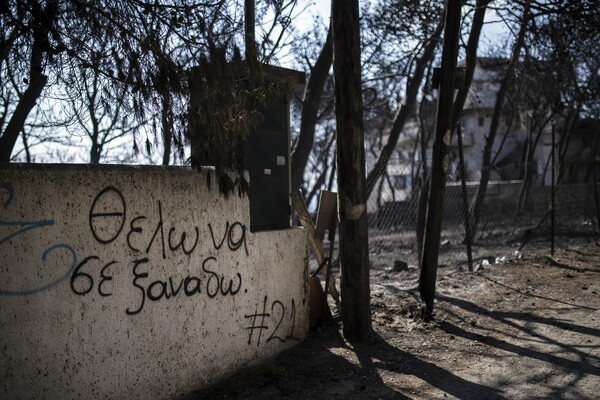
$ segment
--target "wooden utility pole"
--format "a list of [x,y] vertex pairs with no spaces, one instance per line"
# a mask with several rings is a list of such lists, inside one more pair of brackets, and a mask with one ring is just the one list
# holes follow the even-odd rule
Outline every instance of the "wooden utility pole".
[[426,307],[426,316],[430,317],[433,309],[440,241],[445,182],[449,163],[448,149],[451,142],[451,114],[453,103],[455,83],[456,60],[458,51],[458,42],[460,30],[460,18],[461,0],[447,0],[445,17],[446,21],[444,31],[442,60],[435,134],[433,146],[431,175],[423,252],[421,263],[419,286],[420,296]]
[[334,53],[333,58],[336,116],[337,171],[339,219],[339,241],[341,268],[341,284],[343,335],[349,340],[362,340],[367,338],[371,331],[367,214],[366,210],[364,132],[362,117],[362,99],[360,51],[359,16],[358,0],[332,0],[332,24]]

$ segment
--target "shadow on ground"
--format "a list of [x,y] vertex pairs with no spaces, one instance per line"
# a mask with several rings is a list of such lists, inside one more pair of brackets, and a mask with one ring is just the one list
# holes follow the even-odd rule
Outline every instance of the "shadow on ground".
[[[368,342],[352,346],[345,342],[336,327],[330,326],[317,333],[312,333],[304,343],[283,353],[269,364],[259,366],[236,375],[213,387],[190,394],[184,400],[207,399],[330,399],[334,398],[355,399],[409,399],[419,394],[414,385],[403,386],[403,382],[409,377],[420,380],[438,390],[441,398],[446,394],[458,398],[502,399],[506,398],[493,388],[468,381],[439,366],[415,356],[390,344],[380,335],[374,334]],[[397,377],[384,380],[382,375],[393,375]]]
[[[583,393],[577,393],[573,387],[581,380],[590,376],[596,376],[600,385],[600,357],[590,354],[590,349],[598,348],[597,344],[600,343],[600,329],[577,324],[568,319],[541,316],[532,312],[512,311],[490,311],[470,301],[438,294],[439,301],[468,312],[472,320],[482,317],[491,318],[495,323],[479,327],[476,331],[469,331],[455,323],[445,320],[438,323],[438,327],[447,334],[463,338],[471,342],[475,342],[498,351],[498,354],[511,354],[522,359],[526,358],[540,365],[547,364],[552,370],[565,372],[562,385],[547,385],[547,398],[565,398],[567,388],[575,398],[589,398]],[[590,310],[598,310],[591,307],[573,305],[571,309]]]
[[250,368],[210,388],[190,393],[184,400],[213,399],[385,399],[596,399],[600,381],[600,281],[600,242],[584,244],[562,252],[559,258],[531,257],[487,266],[476,273],[467,273],[459,267],[441,268],[434,320],[427,323],[420,318],[418,298],[412,287],[418,271],[412,267],[395,274],[384,267],[372,271],[371,289],[373,324],[376,333],[367,342],[354,344],[345,341],[336,325],[330,325],[311,333],[303,343],[281,354],[270,362]]

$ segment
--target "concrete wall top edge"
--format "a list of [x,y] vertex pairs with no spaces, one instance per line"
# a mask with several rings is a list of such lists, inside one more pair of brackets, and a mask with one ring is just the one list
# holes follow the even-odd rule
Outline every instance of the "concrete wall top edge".
[[[55,163],[0,163],[0,169],[5,170],[15,169],[22,170],[53,170],[57,171],[64,170],[73,170],[78,171],[87,170],[92,171],[96,170],[101,171],[152,171],[150,172],[164,171],[186,173],[195,173],[199,171],[189,166],[173,166],[151,165],[135,165],[113,164],[77,164]],[[203,166],[198,169],[203,172],[207,172],[214,171],[214,167],[210,166]]]

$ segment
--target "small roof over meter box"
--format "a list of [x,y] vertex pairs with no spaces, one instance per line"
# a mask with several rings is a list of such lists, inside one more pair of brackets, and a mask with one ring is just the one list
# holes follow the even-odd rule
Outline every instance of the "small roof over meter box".
[[[302,72],[264,64],[259,64],[259,76],[263,83],[276,84],[281,83],[281,87],[291,89],[276,91],[259,103],[258,111],[262,116],[255,128],[250,131],[245,146],[245,168],[248,172],[249,178],[250,230],[255,231],[282,229],[289,228],[291,224],[290,173],[290,99],[295,85],[304,83],[306,75]],[[239,71],[238,77],[244,74],[244,69],[235,66],[231,69]],[[192,85],[191,103],[194,104],[194,85]],[[201,70],[193,72],[202,74]]]

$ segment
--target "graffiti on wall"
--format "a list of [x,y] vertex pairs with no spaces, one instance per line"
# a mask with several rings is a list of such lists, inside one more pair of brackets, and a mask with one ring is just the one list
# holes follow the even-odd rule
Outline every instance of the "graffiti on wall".
[[[63,282],[68,282],[71,294],[78,297],[89,296],[108,298],[116,294],[116,280],[123,279],[133,293],[131,303],[123,308],[127,315],[134,316],[143,312],[154,303],[198,296],[208,300],[237,296],[248,292],[242,272],[231,266],[224,268],[219,262],[228,259],[228,254],[237,253],[244,257],[250,256],[247,240],[247,228],[243,223],[234,220],[201,224],[193,223],[193,218],[175,221],[168,218],[169,213],[161,200],[156,200],[150,209],[144,209],[151,214],[136,212],[129,207],[128,200],[117,186],[106,186],[93,197],[88,207],[87,224],[84,230],[96,245],[89,248],[104,249],[110,246],[110,251],[97,250],[87,254],[85,249],[75,250],[71,245],[59,242],[51,244],[39,256],[37,268],[60,268],[63,273],[48,282],[40,282],[33,287],[14,290],[0,287],[0,296],[27,296],[51,290]],[[247,322],[248,344],[258,346],[272,341],[283,342],[291,339],[296,340],[296,304],[294,298],[286,302],[265,297],[253,310],[240,316]],[[25,220],[2,219],[0,215],[0,248],[6,248],[34,233],[48,237],[46,230],[57,224],[53,219]],[[16,197],[12,184],[0,182],[0,205],[8,210]],[[64,252],[62,260],[69,260],[64,266],[48,265],[50,254]],[[175,271],[169,275],[174,260],[186,261],[185,273]]]
[[[121,238],[129,252],[139,256],[125,262],[131,271],[131,285],[138,294],[139,302],[126,308],[126,313],[131,316],[142,312],[148,303],[173,299],[179,296],[205,295],[211,299],[221,296],[234,296],[242,290],[243,280],[240,271],[231,276],[220,273],[217,258],[212,255],[193,258],[201,260],[197,266],[198,273],[182,276],[171,276],[160,278],[152,276],[152,258],[158,254],[158,259],[167,260],[171,254],[189,258],[197,251],[199,240],[206,240],[214,251],[244,251],[245,255],[249,255],[246,237],[246,227],[242,223],[225,221],[224,226],[216,227],[209,223],[202,227],[192,226],[183,229],[174,222],[165,219],[162,201],[157,201],[154,215],[137,214],[129,216],[126,198],[117,187],[108,186],[97,194],[92,202],[88,217],[89,229],[95,241],[102,245],[109,245]],[[83,296],[92,293],[105,297],[112,296],[110,287],[113,276],[110,271],[114,268],[119,268],[122,261],[116,260],[101,260],[99,256],[93,255],[84,258],[75,269],[70,279],[71,289],[75,294]]]
[[[46,248],[39,256],[40,268],[44,268],[49,257],[53,253],[62,251],[68,253],[70,261],[65,268],[66,272],[57,278],[49,282],[42,283],[38,286],[16,290],[11,290],[0,287],[0,296],[23,296],[35,294],[45,291],[54,287],[67,278],[74,270],[77,265],[77,258],[75,250],[69,245],[62,243],[55,243]],[[0,219],[0,248],[11,241],[16,241],[30,231],[42,231],[47,227],[54,225],[55,221],[50,219],[36,220],[6,220]],[[2,195],[2,209],[8,209],[14,198],[14,191],[13,186],[9,183],[0,182],[0,192]]]
[[[295,334],[296,314],[296,306],[293,298],[288,308],[280,300],[270,301],[270,310],[267,306],[268,302],[268,296],[264,296],[261,310],[257,304],[254,313],[244,315],[245,318],[251,320],[250,325],[245,329],[249,330],[248,344],[251,345],[255,342],[257,347],[261,345],[261,340],[268,342],[275,340],[283,343],[289,339],[298,340]],[[262,336],[264,331],[266,339]]]

